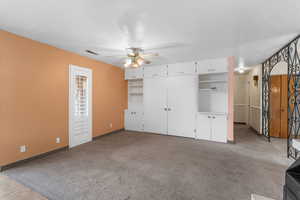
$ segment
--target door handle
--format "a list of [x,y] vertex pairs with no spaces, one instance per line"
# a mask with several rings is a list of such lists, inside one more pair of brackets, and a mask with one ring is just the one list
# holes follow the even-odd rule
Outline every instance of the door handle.
[[211,116],[208,116],[208,118],[211,118]]
[[214,119],[215,119],[215,116],[211,117]]
[[163,109],[166,111],[169,109],[165,108]]
[[171,111],[171,108],[168,108],[168,111]]

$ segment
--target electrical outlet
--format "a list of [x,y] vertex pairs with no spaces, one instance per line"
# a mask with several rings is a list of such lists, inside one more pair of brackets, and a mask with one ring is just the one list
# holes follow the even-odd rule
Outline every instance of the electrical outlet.
[[21,153],[26,152],[26,147],[27,146],[23,145],[21,146],[20,147],[20,151]]
[[110,128],[114,127],[113,126],[111,122],[110,124]]
[[61,141],[60,137],[57,137],[56,139],[56,143],[60,143]]

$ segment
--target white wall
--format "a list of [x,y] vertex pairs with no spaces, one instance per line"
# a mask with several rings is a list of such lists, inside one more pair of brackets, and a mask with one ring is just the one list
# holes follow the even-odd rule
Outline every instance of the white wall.
[[[252,67],[248,74],[249,86],[249,116],[248,125],[257,131],[261,133],[261,87],[262,83],[261,70],[261,65],[257,65]],[[255,81],[253,80],[253,76],[255,76],[258,75],[258,81],[257,85],[255,85]]]
[[234,122],[243,123],[248,123],[248,117],[249,113],[248,112],[249,100],[249,96],[248,92],[249,90],[248,77],[248,73],[244,74],[235,73],[235,77],[234,75],[235,81],[235,85],[234,90],[235,88],[234,95]]

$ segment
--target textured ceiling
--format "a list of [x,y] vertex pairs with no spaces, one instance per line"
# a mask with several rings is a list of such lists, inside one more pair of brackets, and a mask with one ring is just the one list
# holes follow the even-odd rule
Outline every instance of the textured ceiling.
[[[259,64],[277,50],[300,33],[300,0],[192,0],[186,1],[164,0],[44,0],[0,0],[0,28],[8,31],[89,57],[116,65],[121,66],[121,61],[119,55],[123,55],[125,47],[141,47],[161,55],[153,60],[153,64],[161,64],[205,59],[233,55],[237,57],[238,61],[247,65]],[[100,53],[97,57],[85,53],[86,48]]]

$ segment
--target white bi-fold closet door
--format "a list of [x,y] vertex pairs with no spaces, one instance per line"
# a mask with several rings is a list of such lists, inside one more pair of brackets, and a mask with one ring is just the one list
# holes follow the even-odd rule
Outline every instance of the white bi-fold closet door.
[[144,78],[144,130],[147,132],[152,132],[170,135],[195,138],[195,120],[197,112],[197,102],[198,98],[197,93],[198,76],[180,76],[157,78]]
[[69,71],[69,147],[74,147],[81,144],[88,142],[92,140],[92,70],[87,68],[78,67],[71,64]]
[[198,76],[175,76],[173,77],[167,77],[167,84],[168,88],[167,88],[168,122],[168,135],[171,135],[195,138],[195,121],[198,108],[198,97],[197,93],[198,85]]
[[144,131],[148,132],[164,134],[167,134],[167,85],[166,78],[160,77],[158,78],[144,78]]

